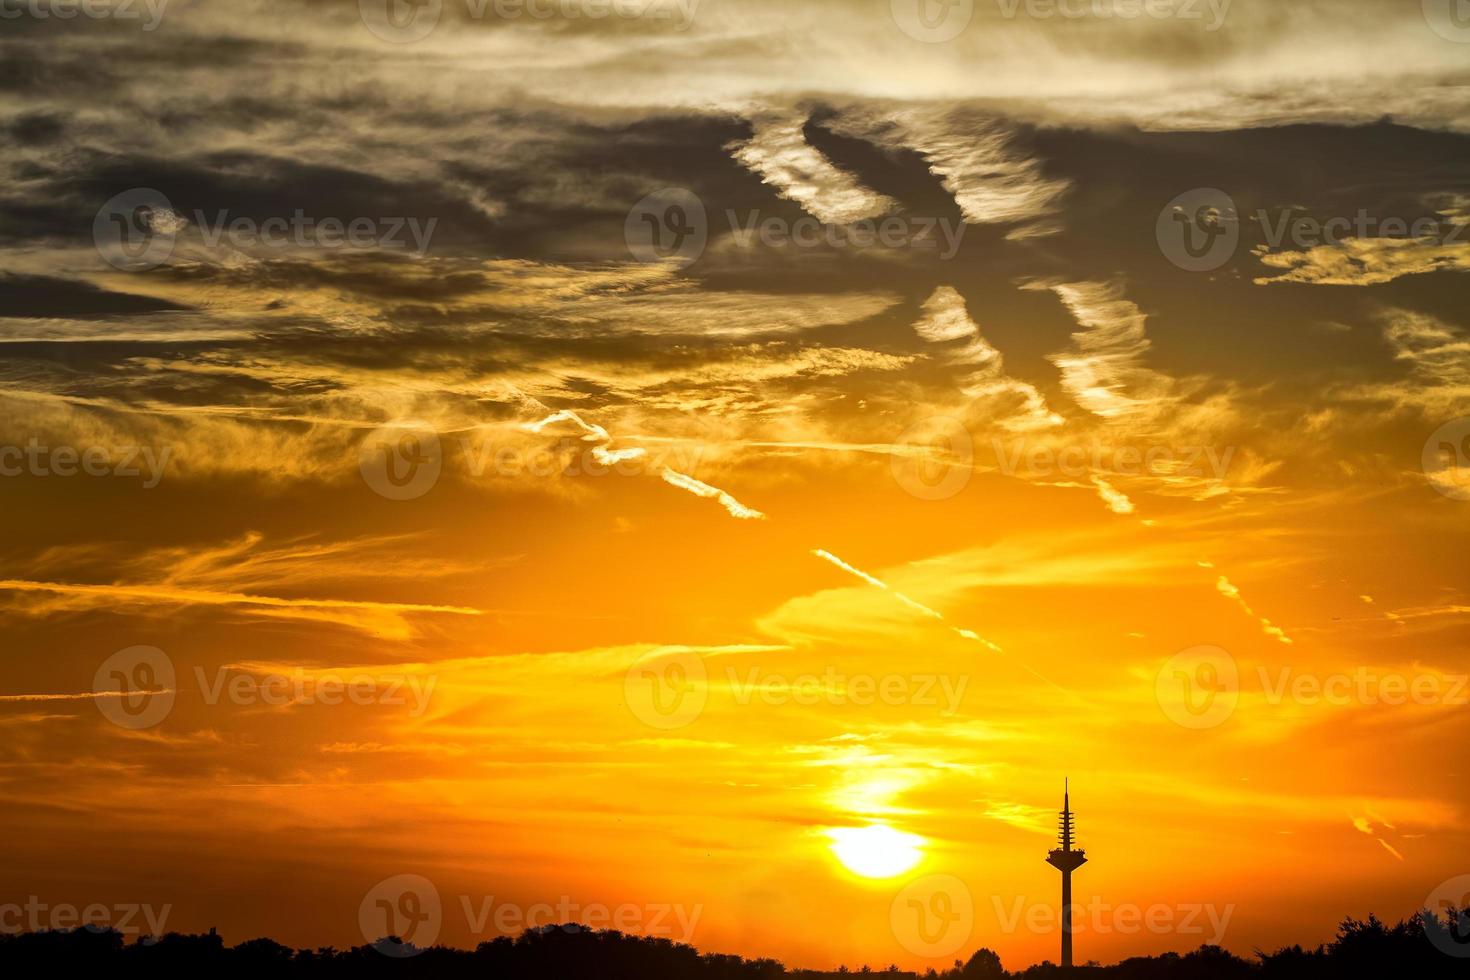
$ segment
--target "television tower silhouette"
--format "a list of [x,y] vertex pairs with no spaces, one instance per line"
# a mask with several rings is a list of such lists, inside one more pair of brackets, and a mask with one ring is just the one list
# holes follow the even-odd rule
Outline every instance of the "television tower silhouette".
[[1059,847],[1050,851],[1046,861],[1062,873],[1062,913],[1061,966],[1070,968],[1073,964],[1072,933],[1072,906],[1071,873],[1087,861],[1084,849],[1074,847],[1074,830],[1073,815],[1070,809],[1068,781],[1064,779],[1064,807],[1060,814],[1058,838]]

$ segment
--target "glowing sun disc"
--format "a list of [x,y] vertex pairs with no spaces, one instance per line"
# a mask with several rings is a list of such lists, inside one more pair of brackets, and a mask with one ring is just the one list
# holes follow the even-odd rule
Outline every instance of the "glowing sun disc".
[[858,828],[833,828],[825,832],[832,841],[830,847],[840,863],[848,870],[860,876],[870,878],[890,878],[908,871],[917,865],[922,858],[923,838],[902,832],[882,823]]

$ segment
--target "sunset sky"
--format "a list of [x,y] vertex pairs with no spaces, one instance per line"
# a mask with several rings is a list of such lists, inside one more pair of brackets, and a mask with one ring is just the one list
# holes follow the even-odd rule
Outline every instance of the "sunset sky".
[[[1172,926],[1132,929],[1103,910],[1078,929],[1079,961],[1222,944],[1235,952],[1325,941],[1344,914],[1403,917],[1470,865],[1470,620],[1470,16],[1453,3],[1376,0],[701,0],[376,3],[371,0],[137,0],[109,16],[41,17],[31,0],[0,3],[0,658],[0,901],[168,907],[167,928],[307,946],[360,944],[384,881],[420,875],[441,900],[436,939],[467,948],[498,934],[483,905],[632,908],[640,931],[802,967],[941,967],[987,945],[1012,969],[1057,956],[1058,931],[1015,912],[1058,903],[1058,874],[1045,864],[1067,776],[1089,862],[1073,879],[1076,902],[1155,911]],[[959,880],[959,949],[913,935],[907,909],[946,910]]]

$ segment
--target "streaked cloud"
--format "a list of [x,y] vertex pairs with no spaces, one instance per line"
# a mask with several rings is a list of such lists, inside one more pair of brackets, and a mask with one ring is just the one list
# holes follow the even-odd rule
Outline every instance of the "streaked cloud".
[[772,111],[754,116],[751,120],[753,134],[750,139],[732,144],[734,158],[759,175],[783,197],[795,201],[822,223],[843,224],[879,217],[894,209],[898,202],[863,186],[854,175],[840,169],[807,142],[803,133],[807,117],[796,111],[780,112]]

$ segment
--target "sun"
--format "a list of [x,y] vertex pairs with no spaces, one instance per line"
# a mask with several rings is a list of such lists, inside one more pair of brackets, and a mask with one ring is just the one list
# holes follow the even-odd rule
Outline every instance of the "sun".
[[832,828],[825,832],[832,841],[830,847],[840,863],[849,871],[866,878],[890,878],[908,871],[917,865],[922,858],[923,838],[897,830],[885,824],[874,824],[857,828]]

